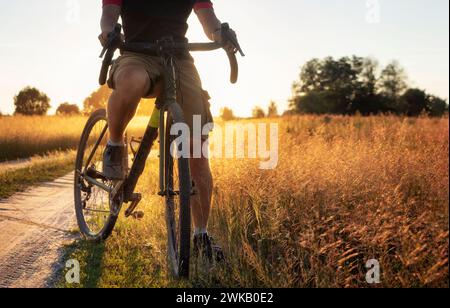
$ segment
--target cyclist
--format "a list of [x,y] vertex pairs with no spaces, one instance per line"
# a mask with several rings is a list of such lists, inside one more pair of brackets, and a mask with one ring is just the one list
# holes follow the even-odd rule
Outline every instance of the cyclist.
[[[121,16],[124,29],[124,38],[126,42],[140,42],[151,43],[165,37],[171,37],[176,41],[187,42],[185,36],[188,28],[187,19],[194,10],[209,40],[221,42],[221,23],[215,14],[212,2],[208,0],[160,0],[156,1],[140,0],[103,0],[103,11],[101,19],[101,33],[99,37],[102,45],[106,44],[109,35]],[[162,64],[159,57],[128,52],[124,52],[114,64],[111,70],[108,84],[113,90],[107,108],[110,139],[104,152],[103,165],[103,173],[112,180],[119,180],[125,178],[125,173],[122,159],[125,149],[123,139],[124,131],[134,116],[141,98],[157,97],[161,90],[160,75],[161,77]],[[194,226],[194,251],[197,256],[201,252],[207,259],[211,260],[213,254],[211,242],[207,229],[211,207],[213,183],[209,162],[206,157],[190,159],[191,174],[198,193],[191,201]],[[176,62],[178,77],[178,101],[184,112],[186,123],[189,127],[194,138],[193,129],[193,123],[194,115],[201,119],[201,127],[213,121],[210,110],[208,93],[203,91],[201,81],[192,58],[189,53],[181,53],[176,55]],[[206,135],[200,140],[192,144],[202,144],[208,140]]]

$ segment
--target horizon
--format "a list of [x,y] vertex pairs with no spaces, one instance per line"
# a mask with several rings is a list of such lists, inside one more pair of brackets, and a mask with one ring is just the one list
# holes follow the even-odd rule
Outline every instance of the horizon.
[[[213,115],[217,116],[220,108],[229,107],[240,117],[248,117],[255,106],[266,107],[271,100],[277,101],[280,111],[286,110],[291,93],[291,85],[297,79],[301,66],[311,59],[329,56],[336,58],[353,55],[376,58],[382,67],[392,60],[398,60],[408,74],[410,86],[424,89],[429,93],[449,100],[449,48],[448,1],[399,0],[394,3],[384,0],[350,0],[343,3],[337,0],[307,1],[287,0],[280,6],[277,2],[249,0],[242,3],[235,0],[213,2],[220,20],[229,22],[237,32],[246,57],[238,59],[240,66],[240,79],[237,85],[230,85],[228,79],[229,70],[227,60],[223,53],[195,54],[195,58],[205,89],[210,91]],[[13,114],[13,98],[25,85],[33,86],[46,93],[51,99],[52,108],[49,113],[54,113],[58,105],[64,102],[75,103],[82,107],[83,100],[98,88],[97,79],[101,62],[98,56],[101,48],[97,40],[101,8],[100,1],[77,0],[32,2],[22,0],[2,2],[3,29],[15,29],[2,33],[3,41],[0,45],[0,83],[0,113]],[[188,37],[191,41],[206,41],[205,37],[194,14],[190,17]]]

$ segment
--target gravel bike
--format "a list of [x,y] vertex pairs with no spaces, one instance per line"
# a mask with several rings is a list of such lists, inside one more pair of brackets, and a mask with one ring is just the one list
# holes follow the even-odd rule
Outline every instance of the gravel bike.
[[[143,137],[138,140],[125,141],[127,152],[131,149],[133,163],[129,169],[129,155],[124,155],[123,163],[127,170],[127,177],[122,181],[112,181],[102,174],[102,157],[108,138],[108,127],[106,109],[101,109],[93,112],[88,120],[81,137],[76,160],[74,193],[76,216],[80,231],[88,241],[104,241],[111,235],[123,205],[126,204],[125,217],[134,217],[142,215],[136,210],[142,198],[141,194],[135,192],[137,183],[144,170],[147,159],[155,142],[159,139],[159,195],[165,199],[165,218],[167,227],[169,268],[175,277],[189,278],[191,243],[191,220],[190,197],[194,194],[188,158],[181,157],[179,144],[171,145],[177,140],[183,142],[183,134],[171,135],[171,127],[178,123],[185,123],[183,112],[177,101],[177,75],[174,62],[174,54],[181,52],[218,50],[226,45],[218,43],[179,43],[170,38],[165,38],[153,43],[122,43],[121,38],[121,27],[119,23],[109,36],[108,42],[101,55],[103,59],[99,83],[104,86],[115,53],[118,49],[122,51],[129,51],[161,57],[164,66],[162,79],[164,84],[163,93],[156,99],[156,105]],[[226,49],[231,69],[230,81],[236,84],[238,77],[238,65],[235,54],[239,52],[244,55],[235,37],[227,24],[223,24],[221,32],[225,42],[234,47]],[[133,150],[137,144],[139,149]]]

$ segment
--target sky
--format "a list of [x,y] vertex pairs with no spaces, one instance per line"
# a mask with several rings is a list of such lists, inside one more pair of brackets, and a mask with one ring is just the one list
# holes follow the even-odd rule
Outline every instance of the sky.
[[[202,77],[204,88],[211,93],[213,114],[218,115],[222,107],[227,106],[232,108],[238,116],[249,116],[254,106],[266,107],[271,100],[276,100],[280,110],[286,109],[291,95],[291,85],[297,79],[301,66],[310,59],[329,56],[338,57],[352,55],[375,57],[383,66],[392,60],[398,60],[407,71],[410,84],[447,99],[449,98],[449,0],[262,0],[215,0],[214,4],[217,15],[223,21],[227,21],[237,32],[246,57],[240,59],[240,79],[237,85],[229,84],[229,68],[226,56],[222,51],[195,55],[196,63]],[[13,113],[13,98],[24,86],[31,85],[43,90],[51,99],[52,113],[61,102],[77,103],[81,106],[84,98],[97,88],[98,74],[101,62],[98,56],[101,49],[97,40],[101,10],[101,0],[0,0],[0,113]],[[190,19],[188,37],[192,42],[206,40],[198,21],[193,13]]]

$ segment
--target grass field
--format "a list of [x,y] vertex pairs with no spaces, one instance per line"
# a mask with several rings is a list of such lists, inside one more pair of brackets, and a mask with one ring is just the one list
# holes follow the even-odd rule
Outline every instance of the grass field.
[[215,181],[212,221],[209,230],[224,250],[228,261],[209,271],[196,269],[190,282],[173,281],[168,274],[166,266],[164,211],[162,201],[157,196],[157,161],[150,160],[138,190],[145,196],[140,208],[147,214],[142,221],[120,219],[113,235],[106,243],[98,245],[80,242],[68,248],[68,257],[80,260],[82,272],[82,287],[176,287],[180,286],[213,287],[369,287],[365,280],[367,260],[377,259],[381,267],[381,287],[448,287],[449,209],[449,119],[378,117],[304,117],[278,119],[280,126],[280,148],[278,169],[261,171],[256,160],[211,160]]
[[[88,117],[60,117],[56,116],[44,117],[34,117],[16,116],[14,117],[0,117],[0,198],[6,198],[17,192],[22,191],[33,185],[53,180],[74,170],[75,150],[78,145],[82,130]],[[130,127],[130,135],[140,136],[148,121],[148,117],[137,117]],[[6,162],[14,168],[4,168]]]
[[[0,117],[0,162],[5,161],[31,157],[37,155],[44,155],[50,152],[75,149],[78,145],[82,130],[87,120],[87,117],[60,117],[56,116],[46,117],[34,117],[16,116],[14,117]],[[147,120],[145,117],[139,117],[132,123],[131,132],[138,131],[144,128]]]

